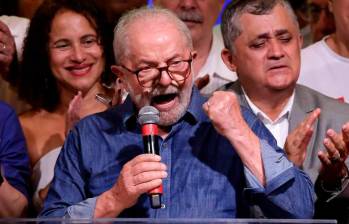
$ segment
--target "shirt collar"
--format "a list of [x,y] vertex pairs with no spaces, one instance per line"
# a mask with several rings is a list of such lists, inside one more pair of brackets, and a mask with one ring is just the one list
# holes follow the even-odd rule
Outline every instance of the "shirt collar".
[[[198,122],[199,121],[208,119],[207,118],[207,117],[203,111],[202,106],[203,104],[207,99],[200,95],[198,89],[194,86],[192,90],[192,91],[191,99],[189,105],[185,114],[179,121],[180,122],[181,120],[185,120],[189,123],[194,124]],[[138,111],[132,101],[130,96],[128,96],[122,105],[119,106],[119,110],[118,111],[120,115],[122,118],[123,125],[128,129],[137,126],[137,115]]]
[[123,104],[119,106],[119,108],[118,112],[120,115],[122,119],[122,122],[125,127],[129,127],[130,123],[133,123],[137,122],[137,110],[131,99],[130,95],[128,95]]
[[267,115],[254,104],[248,96],[245,91],[243,87],[241,85],[241,88],[248,104],[251,109],[253,112],[255,114],[262,119],[266,120],[270,123],[274,123],[279,121],[280,119],[284,118],[289,119],[291,111],[294,102],[295,92],[294,90],[293,92],[287,103],[283,109],[280,113],[275,121],[272,121],[269,117],[268,115]]
[[193,122],[194,121],[196,123],[200,121],[203,121],[208,119],[208,118],[204,112],[202,106],[207,100],[207,98],[201,95],[199,91],[195,85],[192,90],[192,94],[190,103],[187,110],[187,116],[190,116]]

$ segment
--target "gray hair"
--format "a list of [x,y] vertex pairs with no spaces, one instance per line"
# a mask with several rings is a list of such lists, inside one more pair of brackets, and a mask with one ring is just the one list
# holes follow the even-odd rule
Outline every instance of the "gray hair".
[[299,31],[299,26],[297,18],[292,8],[288,2],[284,0],[232,0],[227,6],[224,11],[222,16],[222,20],[221,29],[225,47],[233,53],[235,52],[233,42],[239,37],[242,32],[242,28],[239,20],[243,13],[249,13],[255,15],[264,15],[268,14],[272,11],[275,6],[279,4],[285,8],[295,24]]
[[[192,39],[190,31],[184,22],[183,22],[172,12],[166,9],[158,7],[148,8],[146,6],[136,9],[132,10],[127,13],[120,18],[118,23],[114,29],[114,37],[113,46],[116,63],[119,64],[124,57],[128,54],[128,38],[130,34],[128,30],[131,25],[138,21],[144,21],[148,19],[161,19],[167,21],[177,27],[178,31],[182,33],[184,38],[187,43],[187,45],[192,51],[193,47]],[[133,33],[133,35],[140,35],[137,33]]]

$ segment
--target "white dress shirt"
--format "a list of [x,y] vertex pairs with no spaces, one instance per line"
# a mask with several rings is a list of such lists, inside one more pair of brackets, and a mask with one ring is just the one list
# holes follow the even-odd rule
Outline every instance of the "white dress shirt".
[[295,93],[292,94],[289,100],[281,112],[278,116],[274,121],[271,119],[261,110],[252,102],[243,89],[242,90],[246,98],[248,104],[252,110],[255,115],[259,118],[272,134],[276,140],[277,144],[280,148],[284,148],[284,147],[289,130],[289,119],[291,111],[292,105],[293,107]]

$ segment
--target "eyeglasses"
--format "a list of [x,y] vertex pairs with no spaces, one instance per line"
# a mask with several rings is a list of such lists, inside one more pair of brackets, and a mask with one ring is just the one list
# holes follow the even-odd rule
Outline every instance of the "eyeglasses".
[[311,22],[315,23],[315,22],[319,21],[321,13],[324,12],[326,16],[330,16],[331,14],[331,12],[329,10],[327,5],[325,6],[321,6],[314,4],[310,4],[309,6],[309,10],[310,18]]
[[136,75],[139,83],[142,87],[147,88],[151,88],[156,86],[159,82],[161,78],[162,71],[166,71],[169,76],[172,80],[174,80],[179,83],[185,81],[188,77],[191,71],[191,63],[193,59],[192,52],[189,59],[185,60],[179,60],[170,62],[167,66],[161,67],[147,67],[132,71],[132,70],[122,65],[119,65],[123,68],[129,72]]

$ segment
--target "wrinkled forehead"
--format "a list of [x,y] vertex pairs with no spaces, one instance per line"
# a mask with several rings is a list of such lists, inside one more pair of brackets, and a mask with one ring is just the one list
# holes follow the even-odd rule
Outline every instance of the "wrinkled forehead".
[[173,50],[182,51],[187,49],[190,50],[190,46],[183,32],[172,22],[172,23],[167,20],[158,19],[154,19],[148,18],[149,19],[140,20],[136,21],[128,26],[127,32],[126,45],[130,51],[140,52],[141,50],[166,52],[169,49]]

